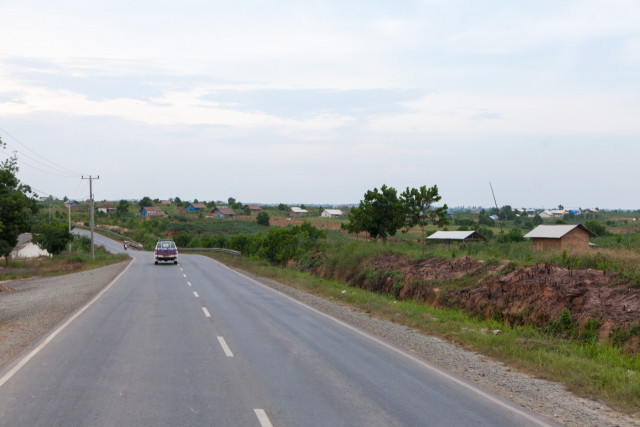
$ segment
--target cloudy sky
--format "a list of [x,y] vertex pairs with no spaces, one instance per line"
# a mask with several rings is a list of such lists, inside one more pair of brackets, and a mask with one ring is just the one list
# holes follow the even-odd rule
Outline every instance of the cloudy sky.
[[448,206],[492,205],[491,181],[500,205],[541,207],[569,206],[640,209],[640,2],[635,0],[525,1],[431,0],[413,1],[307,1],[113,0],[1,0],[0,11],[0,136],[10,147],[0,152],[0,160],[17,149],[21,179],[42,193],[81,199],[88,197],[88,182],[81,175],[100,175],[93,188],[97,200],[141,197],[224,200],[231,196],[246,203],[358,203],[365,191],[385,184],[400,189],[436,184]]

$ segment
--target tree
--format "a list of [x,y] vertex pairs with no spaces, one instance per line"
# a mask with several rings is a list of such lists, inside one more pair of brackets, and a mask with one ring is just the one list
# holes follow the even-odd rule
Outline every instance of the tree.
[[279,204],[277,209],[280,211],[288,211],[289,209],[289,207],[285,204],[281,203]]
[[608,234],[606,230],[606,226],[596,220],[591,220],[585,222],[584,226],[598,236],[604,236]]
[[152,200],[147,196],[144,196],[138,203],[141,209],[145,207],[149,207],[153,206]]
[[[0,256],[5,256],[6,266],[8,263],[9,255],[17,243],[19,234],[28,231],[29,227],[29,221],[33,213],[37,212],[37,206],[34,200],[27,197],[31,192],[30,187],[21,183],[15,175],[19,170],[16,156],[14,154],[0,164]],[[4,143],[0,140],[0,149],[5,147]]]
[[448,208],[445,203],[442,207],[434,208],[433,203],[440,201],[442,197],[438,193],[438,187],[435,185],[429,188],[423,186],[418,189],[414,188],[408,188],[401,194],[400,199],[405,212],[405,223],[406,231],[415,226],[420,226],[422,235],[422,249],[424,255],[425,235],[425,226],[429,221],[441,227],[449,223],[446,215]]
[[270,224],[270,218],[267,212],[262,211],[257,214],[256,220],[258,224],[265,226],[269,226]]
[[46,224],[42,223],[34,226],[32,230],[34,242],[47,251],[52,254],[60,254],[68,245],[72,241],[73,237],[69,231],[67,223],[60,223]]
[[524,239],[522,232],[519,228],[515,227],[514,227],[506,234],[505,239],[506,241],[515,242],[523,241]]
[[540,225],[544,222],[542,218],[539,214],[536,214],[533,218],[533,222],[536,226]]
[[236,203],[236,199],[232,197],[229,197],[228,200],[228,205],[230,206],[235,204]]
[[363,199],[357,208],[352,208],[348,217],[349,221],[344,227],[347,231],[352,232],[367,231],[371,238],[375,239],[380,238],[386,243],[387,236],[394,236],[398,229],[404,225],[404,208],[402,203],[398,198],[396,189],[383,185],[380,190],[375,188],[366,192]]
[[116,207],[116,212],[119,217],[123,217],[127,215],[129,210],[130,204],[127,200],[120,200],[120,201]]
[[180,248],[188,247],[189,244],[192,239],[192,238],[187,232],[183,231],[181,231],[174,239],[176,245]]

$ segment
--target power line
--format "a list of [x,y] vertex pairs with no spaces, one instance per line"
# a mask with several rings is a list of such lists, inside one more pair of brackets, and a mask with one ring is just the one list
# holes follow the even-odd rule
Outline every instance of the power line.
[[45,161],[39,160],[28,154],[23,151],[18,150],[5,141],[5,143],[16,151],[36,162],[44,166],[54,170],[57,168],[59,172],[63,171],[68,174],[70,173],[74,176],[82,176],[79,172],[74,171],[58,164],[52,161],[41,155],[27,146],[16,138],[7,132],[1,127],[0,130],[10,138],[24,148],[38,157]]
[[[72,178],[70,177],[76,178],[77,176],[78,175],[61,174],[45,170],[42,169],[33,165],[28,162],[24,161],[24,159],[20,159],[19,161],[20,165],[24,165],[29,167],[40,172],[51,175],[66,178]],[[20,154],[25,155],[24,153],[20,153]],[[16,149],[14,152],[18,152]],[[38,160],[36,159],[32,159],[36,161]],[[43,165],[47,167],[49,166],[45,165]]]

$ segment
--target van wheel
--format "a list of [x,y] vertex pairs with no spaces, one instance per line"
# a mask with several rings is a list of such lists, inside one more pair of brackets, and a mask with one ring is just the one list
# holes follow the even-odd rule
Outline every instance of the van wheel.
[[155,265],[158,265],[158,261],[155,261]]

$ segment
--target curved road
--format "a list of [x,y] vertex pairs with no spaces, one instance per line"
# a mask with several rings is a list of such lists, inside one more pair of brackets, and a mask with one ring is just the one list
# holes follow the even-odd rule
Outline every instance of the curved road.
[[[431,425],[481,426],[550,425],[549,421],[540,418],[392,346],[299,303],[208,258],[194,255],[181,255],[180,264],[154,265],[152,253],[128,251],[134,262],[94,300],[31,352],[27,359],[18,359],[0,372],[0,425],[129,426],[189,425],[216,426],[408,426]],[[97,235],[95,240],[114,252],[122,251],[122,245]]]

